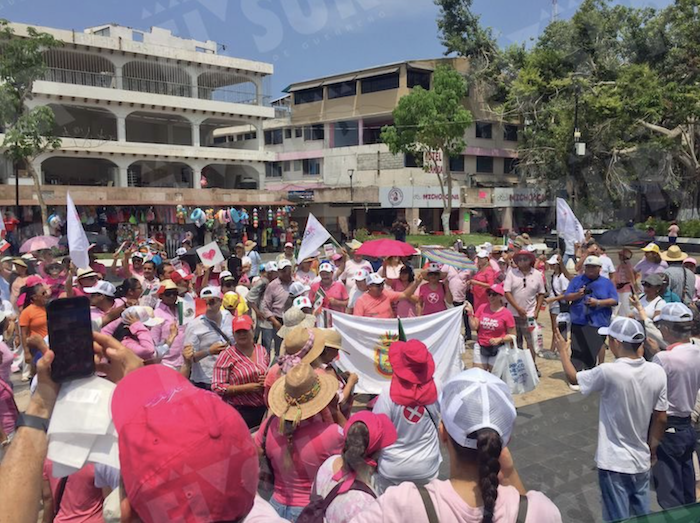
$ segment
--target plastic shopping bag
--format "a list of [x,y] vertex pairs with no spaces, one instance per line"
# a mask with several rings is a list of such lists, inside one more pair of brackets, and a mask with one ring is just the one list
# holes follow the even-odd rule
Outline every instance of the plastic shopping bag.
[[503,380],[509,387],[512,394],[523,394],[531,391],[535,389],[539,383],[536,367],[529,350],[520,350],[515,343],[507,345],[500,350],[492,370],[493,374]]

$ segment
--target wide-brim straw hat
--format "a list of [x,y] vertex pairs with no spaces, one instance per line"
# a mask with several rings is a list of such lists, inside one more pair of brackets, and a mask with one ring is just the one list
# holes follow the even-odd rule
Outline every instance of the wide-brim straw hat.
[[298,423],[314,416],[326,408],[338,391],[339,384],[336,378],[328,374],[317,374],[309,364],[303,363],[292,368],[287,374],[276,381],[271,388],[268,397],[269,407],[272,412],[282,420]]
[[285,312],[283,316],[283,325],[279,330],[277,334],[279,337],[284,339],[290,331],[299,326],[306,328],[314,328],[316,320],[314,316],[309,314],[305,314],[300,308],[292,307]]
[[[301,350],[306,350],[306,354],[301,359],[302,363],[311,363],[317,359],[322,353],[325,347],[326,337],[321,329],[307,327],[302,325],[298,325],[287,332],[283,340],[280,351],[283,356],[298,354]],[[313,340],[310,339],[313,335]]]
[[342,338],[339,332],[332,328],[324,328],[320,330],[324,333],[325,339],[325,347],[327,347],[341,351],[349,355],[349,352],[342,347]]
[[684,253],[679,246],[675,245],[671,245],[668,250],[661,253],[661,257],[664,261],[669,262],[680,262],[684,260],[688,257],[688,254]]

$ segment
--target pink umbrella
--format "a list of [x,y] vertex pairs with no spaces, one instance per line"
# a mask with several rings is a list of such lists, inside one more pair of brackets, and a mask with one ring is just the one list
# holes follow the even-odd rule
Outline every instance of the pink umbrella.
[[380,239],[365,242],[356,252],[359,254],[372,257],[409,256],[416,254],[415,248],[406,243],[389,239]]
[[52,236],[38,236],[29,239],[23,243],[20,249],[20,253],[25,253],[32,252],[40,250],[50,249],[57,246],[59,242],[59,238]]

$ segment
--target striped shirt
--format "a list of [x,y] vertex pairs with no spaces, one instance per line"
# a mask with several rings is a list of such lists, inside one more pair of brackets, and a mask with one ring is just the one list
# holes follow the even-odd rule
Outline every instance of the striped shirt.
[[251,393],[238,394],[234,396],[225,394],[229,385],[240,385],[259,382],[260,376],[265,376],[270,362],[269,356],[265,348],[259,344],[255,346],[251,359],[240,351],[235,346],[231,346],[220,353],[213,370],[212,381],[212,391],[222,395],[225,401],[234,406],[265,406],[263,391]]

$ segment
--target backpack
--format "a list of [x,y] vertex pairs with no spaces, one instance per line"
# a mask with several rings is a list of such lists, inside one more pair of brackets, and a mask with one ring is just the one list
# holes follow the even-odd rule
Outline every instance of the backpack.
[[[297,519],[297,523],[323,523],[326,511],[330,505],[338,495],[338,493],[344,481],[341,481],[330,491],[328,495],[324,498],[316,494],[312,493],[309,504],[303,510]],[[376,499],[376,494],[364,483],[356,479],[351,486],[349,490],[359,490],[368,494]]]
[[[416,485],[420,495],[427,514],[429,523],[439,523],[436,511],[430,495],[424,485]],[[528,500],[526,495],[520,495],[519,508],[516,523],[525,523],[528,511]]]

